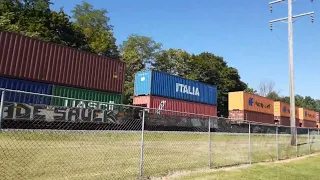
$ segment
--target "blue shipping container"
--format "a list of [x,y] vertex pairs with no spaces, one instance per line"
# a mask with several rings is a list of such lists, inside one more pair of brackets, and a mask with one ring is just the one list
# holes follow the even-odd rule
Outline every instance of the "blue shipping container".
[[217,87],[191,80],[167,74],[162,72],[149,70],[149,71],[138,72],[135,77],[134,94],[135,96],[146,95],[150,95],[170,98],[175,99],[190,101],[213,105],[217,105]]
[[[47,94],[51,95],[52,93],[52,85],[50,84],[39,83],[35,82],[22,80],[7,78],[0,77],[0,88],[1,88],[24,91],[38,93],[43,94]],[[15,102],[33,104],[44,104],[49,105],[51,100],[51,97],[27,94],[23,93],[5,91],[5,101],[8,102]]]

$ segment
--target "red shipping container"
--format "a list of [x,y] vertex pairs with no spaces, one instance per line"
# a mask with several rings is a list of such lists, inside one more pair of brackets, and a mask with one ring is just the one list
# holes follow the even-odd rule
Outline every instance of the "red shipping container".
[[38,81],[81,88],[98,90],[118,93],[122,93],[124,88],[125,68],[125,63],[121,61],[112,59],[102,56],[95,55],[91,53],[86,52],[53,43],[38,40],[14,33],[0,31],[0,76],[5,76]]
[[274,115],[272,114],[268,114],[257,112],[242,110],[229,110],[229,118],[232,119],[241,120],[245,120],[262,123],[271,124],[275,124],[274,117]]
[[[278,116],[274,116],[274,119],[276,123],[277,121],[279,125],[288,126],[290,126],[290,117]],[[299,120],[300,119],[296,118],[296,126],[299,126]]]
[[133,102],[134,105],[147,107],[148,108],[156,109],[158,110],[153,110],[159,113],[168,115],[181,116],[190,116],[190,114],[186,114],[173,112],[163,111],[157,111],[160,110],[166,110],[184,112],[197,114],[202,115],[217,116],[217,108],[216,106],[198,103],[179,100],[160,97],[152,96],[136,96],[138,97],[134,97]]
[[300,126],[303,127],[309,127],[316,128],[317,126],[317,122],[315,121],[304,120],[300,120]]

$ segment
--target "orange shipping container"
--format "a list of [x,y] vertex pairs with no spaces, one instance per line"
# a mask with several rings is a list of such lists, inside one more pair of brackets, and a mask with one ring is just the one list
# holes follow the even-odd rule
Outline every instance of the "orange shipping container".
[[299,119],[302,120],[316,121],[316,112],[311,110],[309,110],[305,108],[299,108]]
[[274,101],[270,99],[260,96],[241,91],[239,92],[229,92],[228,96],[229,104],[229,111],[234,110],[245,110],[254,112],[258,112],[268,114],[274,114]]
[[[285,103],[283,102],[278,101],[274,102],[274,116],[285,117],[290,117],[290,104]],[[299,108],[297,107],[295,107],[295,117],[299,119]]]

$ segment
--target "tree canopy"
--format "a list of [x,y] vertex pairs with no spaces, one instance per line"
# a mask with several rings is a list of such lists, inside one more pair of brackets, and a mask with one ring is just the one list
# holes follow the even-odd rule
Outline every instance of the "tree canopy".
[[119,57],[119,53],[118,48],[116,45],[116,40],[113,34],[112,27],[109,23],[110,18],[106,15],[108,10],[102,9],[94,9],[92,5],[82,0],[82,4],[76,5],[72,12],[73,13],[72,17],[75,21],[74,23],[75,27],[81,29],[85,36],[88,40],[89,45],[93,52],[97,54],[117,58]]
[[59,12],[52,11],[49,6],[51,4],[49,0],[2,0],[0,3],[0,29],[8,31],[15,32],[42,40],[49,41],[68,46],[84,50],[90,51],[85,37],[83,33],[77,28],[74,25],[70,20],[70,18],[61,8]]
[[[75,6],[72,11],[71,17],[65,13],[63,9],[56,11],[49,9],[53,1],[47,0],[0,0],[0,30],[15,32],[42,40],[49,41],[94,53],[104,56],[120,59],[126,63],[126,68],[124,100],[125,103],[132,103],[134,82],[134,75],[139,71],[147,69],[154,69],[209,84],[217,86],[218,104],[218,116],[228,116],[228,92],[237,91],[245,91],[254,94],[258,94],[276,100],[280,100],[289,103],[289,97],[285,96],[283,97],[279,96],[279,92],[275,90],[275,85],[273,81],[262,81],[257,91],[246,83],[242,81],[237,69],[229,66],[223,57],[214,54],[210,52],[203,52],[199,54],[192,54],[182,49],[176,48],[163,49],[161,43],[157,42],[152,38],[141,35],[133,34],[129,35],[126,40],[117,45],[112,26],[106,9],[97,9],[87,2],[83,1]],[[304,97],[296,95],[296,105],[314,110],[320,111],[320,100],[316,100],[309,96]]]
[[161,50],[162,44],[155,42],[152,38],[143,36],[135,35],[137,34],[131,34],[120,46],[120,52],[122,60],[126,63],[125,89],[124,95],[125,97],[124,103],[132,103],[133,96],[134,80],[134,76],[136,72],[150,68],[154,63],[156,58]]
[[217,56],[211,53],[207,52],[202,53],[198,55],[190,55],[185,51],[178,49],[170,49],[162,52],[156,57],[156,62],[153,68],[165,72],[205,83],[217,86],[218,92],[217,91],[218,101],[218,115],[226,117],[228,116],[228,92],[233,91],[242,91],[247,88],[247,84],[242,81],[238,72],[235,68],[229,67],[222,57]]
[[[258,92],[252,88],[245,91],[249,92],[253,92],[252,91],[256,92],[255,94],[256,94],[266,97],[275,101],[281,101],[290,104],[290,97],[288,96],[280,96],[278,91],[274,90],[275,86],[274,82],[270,81],[268,81],[272,83],[264,83],[267,81],[262,81],[264,82],[260,83],[260,89],[269,89],[266,91],[262,91],[267,93],[263,94],[257,93]],[[309,96],[306,96],[304,97],[298,94],[296,95],[295,96],[295,105],[299,107],[305,108],[319,112],[320,112],[320,100],[315,99]],[[270,84],[272,84],[272,88],[261,88],[261,84],[264,84],[264,86],[271,87]]]

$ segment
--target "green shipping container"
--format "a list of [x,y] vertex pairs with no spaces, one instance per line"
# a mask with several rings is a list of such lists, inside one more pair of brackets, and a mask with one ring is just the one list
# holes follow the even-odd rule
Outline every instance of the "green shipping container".
[[[122,94],[116,94],[110,93],[91,90],[76,88],[61,86],[54,85],[52,89],[52,95],[79,99],[97,101],[103,103],[123,104],[122,103],[122,98],[123,100]],[[99,103],[91,103],[91,101],[87,101],[71,100],[59,98],[52,98],[51,105],[56,106],[64,106],[75,107],[81,105],[83,108],[83,106],[88,107],[99,106]]]

